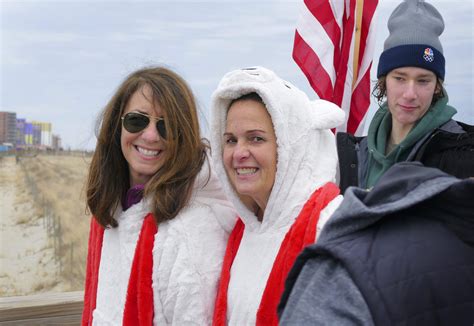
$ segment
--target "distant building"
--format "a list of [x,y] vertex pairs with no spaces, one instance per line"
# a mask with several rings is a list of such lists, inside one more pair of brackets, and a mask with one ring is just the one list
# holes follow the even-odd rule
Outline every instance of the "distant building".
[[16,128],[17,133],[16,136],[16,147],[19,148],[25,148],[26,144],[26,136],[25,131],[26,119],[17,119]]
[[47,148],[51,148],[52,146],[52,127],[51,123],[45,122],[32,121],[33,128],[33,132],[34,136],[33,137],[34,141],[33,142],[36,146],[44,149]]
[[25,122],[24,129],[25,145],[26,147],[30,147],[33,146],[33,126],[31,123],[27,122]]
[[12,112],[0,112],[0,145],[4,144],[13,148],[22,149],[34,148],[42,150],[58,150],[62,149],[61,139],[59,135],[52,135],[52,123],[46,122],[34,121],[30,122],[23,118],[17,119],[16,113]]
[[52,135],[52,146],[53,150],[62,150],[62,148],[61,137],[58,135]]
[[16,143],[16,133],[17,135],[16,126],[16,113],[12,112],[0,112],[0,144],[7,143],[12,144],[12,145]]
[[32,134],[33,146],[36,146],[34,147],[39,148],[41,144],[41,139],[42,133],[41,128],[41,124],[37,122],[33,122],[31,123],[32,127]]

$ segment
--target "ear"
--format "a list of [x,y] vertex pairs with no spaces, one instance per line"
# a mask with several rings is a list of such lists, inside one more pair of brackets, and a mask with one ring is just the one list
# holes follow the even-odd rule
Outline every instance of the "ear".
[[442,81],[438,78],[437,77],[436,84],[434,94],[438,95],[439,94],[442,92]]
[[335,128],[339,126],[344,123],[345,117],[345,112],[338,106],[331,102],[324,100],[319,99],[311,102],[312,109],[310,114],[314,116],[314,120],[315,122],[314,127],[317,129],[330,129]]

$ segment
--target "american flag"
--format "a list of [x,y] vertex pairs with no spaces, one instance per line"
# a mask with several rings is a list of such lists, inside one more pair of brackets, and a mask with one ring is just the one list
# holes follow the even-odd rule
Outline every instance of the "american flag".
[[346,123],[337,130],[359,135],[363,132],[366,113],[370,104],[370,71],[375,41],[375,16],[378,0],[304,0],[294,39],[293,58],[306,76],[311,86],[316,92],[320,98],[330,101],[340,106],[346,113]]

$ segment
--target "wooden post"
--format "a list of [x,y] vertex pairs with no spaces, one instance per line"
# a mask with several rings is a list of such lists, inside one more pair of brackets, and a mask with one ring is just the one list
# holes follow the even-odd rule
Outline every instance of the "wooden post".
[[73,274],[74,270],[73,266],[74,268],[74,252],[73,254],[74,248],[72,241],[70,244],[70,274],[74,280]]
[[353,63],[353,73],[352,88],[353,90],[357,81],[359,68],[359,51],[360,47],[361,29],[363,10],[364,0],[356,0],[356,5],[355,12],[356,16],[355,19],[356,23],[355,28],[354,42]]

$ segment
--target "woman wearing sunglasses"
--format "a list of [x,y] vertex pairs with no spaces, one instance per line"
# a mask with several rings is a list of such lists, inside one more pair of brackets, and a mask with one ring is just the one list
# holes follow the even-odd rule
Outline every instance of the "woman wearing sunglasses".
[[224,76],[213,96],[212,113],[211,143],[216,170],[223,183],[223,188],[236,207],[240,218],[230,236],[223,265],[213,321],[215,325],[278,325],[277,306],[284,288],[284,281],[297,255],[306,245],[314,243],[318,232],[341,201],[338,187],[334,184],[337,167],[336,140],[330,129],[343,122],[344,112],[332,103],[322,100],[310,101],[306,95],[291,84],[281,79],[268,69],[258,67],[233,71]]
[[86,275],[83,325],[161,325],[210,324],[214,304],[216,287],[228,233],[234,225],[236,213],[223,194],[218,181],[211,169],[206,152],[207,146],[201,138],[194,96],[185,81],[175,73],[161,66],[139,70],[129,75],[121,84],[103,111],[97,143],[90,168],[87,186],[87,203],[92,214]]

